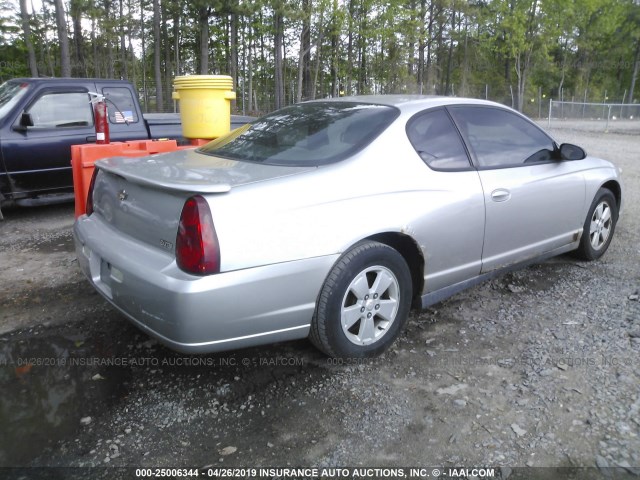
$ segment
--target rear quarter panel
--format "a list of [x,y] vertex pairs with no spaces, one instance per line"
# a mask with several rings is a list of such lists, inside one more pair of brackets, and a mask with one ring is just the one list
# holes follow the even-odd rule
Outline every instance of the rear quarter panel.
[[447,206],[462,189],[457,184],[454,189],[448,182],[469,182],[469,197],[480,186],[476,171],[464,172],[460,175],[432,171],[424,164],[406,138],[403,125],[400,121],[354,158],[292,177],[233,188],[229,193],[207,195],[221,247],[221,265],[223,271],[334,254],[343,252],[362,239],[383,232],[400,232],[412,237],[421,249],[431,271],[436,270],[446,251],[467,251],[470,259],[480,260],[481,241],[477,242],[477,252],[468,248],[470,230],[481,237],[484,211],[481,199],[469,203],[470,207],[453,212]]

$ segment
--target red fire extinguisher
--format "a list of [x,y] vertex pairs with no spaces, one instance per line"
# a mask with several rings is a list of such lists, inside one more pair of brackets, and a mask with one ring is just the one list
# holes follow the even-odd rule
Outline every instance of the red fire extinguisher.
[[93,97],[92,101],[94,112],[96,139],[96,144],[110,144],[110,139],[108,117],[107,106],[105,97],[102,94],[90,92]]

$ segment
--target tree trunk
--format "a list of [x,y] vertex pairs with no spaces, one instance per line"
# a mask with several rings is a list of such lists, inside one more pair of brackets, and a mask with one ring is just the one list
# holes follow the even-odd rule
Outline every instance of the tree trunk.
[[54,0],[58,37],[60,48],[61,70],[61,77],[71,77],[71,68],[69,48],[69,42],[67,32],[67,28],[64,7],[62,0]]
[[523,112],[524,101],[526,90],[526,83],[529,71],[532,51],[530,50],[516,56],[515,61],[515,66],[518,83],[517,81],[516,101],[515,99],[516,108],[519,112]]
[[175,75],[180,76],[182,72],[182,69],[180,64],[181,60],[180,53],[180,23],[181,17],[179,8],[174,9],[173,24],[174,46],[174,53]]
[[[265,36],[262,30],[260,30],[260,65],[263,66],[262,68],[267,65],[266,55]],[[261,100],[265,98],[264,97],[270,91],[268,87],[269,83],[267,76],[263,72],[261,76],[262,80],[262,85],[261,85],[263,93]],[[258,99],[257,89],[254,90],[256,110],[260,110],[259,106]],[[260,24],[264,25],[265,20],[263,15],[261,12],[260,17]],[[265,101],[264,105],[266,109],[270,108]]]
[[425,50],[427,47],[427,43],[425,38],[426,4],[426,0],[421,0],[420,7],[419,23],[420,25],[419,31],[418,62],[416,76],[418,91],[421,95],[424,91],[425,56]]
[[249,24],[248,31],[249,38],[248,53],[247,63],[248,73],[248,102],[249,100],[248,109],[249,114],[254,111],[253,106],[253,63],[254,53],[253,55],[254,45],[253,32],[251,27]]
[[[233,11],[230,16],[230,49],[229,56],[230,60],[229,65],[229,72],[231,77],[234,90],[237,89],[238,81],[238,14]],[[231,107],[232,111],[237,111],[237,102],[235,99],[231,101]]]
[[[53,60],[51,54],[51,50],[49,42],[44,41],[43,49],[42,49],[44,56],[44,63],[45,61],[49,71],[48,76],[55,77],[55,72]],[[43,2],[42,5],[42,12],[43,26],[44,34],[45,38],[49,31],[48,25],[50,25],[51,20],[50,13],[47,7],[47,3]],[[32,0],[31,5],[32,11],[35,12],[35,8],[33,0]]]
[[[303,72],[302,73],[302,100],[309,100],[313,98],[312,94],[311,63],[311,24],[312,8],[310,0],[302,0],[303,20],[303,24],[301,44]],[[315,54],[319,54],[317,50]]]
[[522,65],[522,61],[521,56],[523,55],[518,55],[515,59],[515,65],[517,80],[517,85],[515,103],[516,109],[520,112],[522,112],[523,104],[523,93],[524,87],[526,80],[526,71]]
[[467,88],[469,69],[468,46],[468,19],[469,18],[465,17],[464,22],[465,23],[463,49],[463,64],[461,85],[461,89],[460,96],[464,97],[468,96],[468,86]]
[[[444,31],[446,26],[444,21],[439,21],[436,36],[436,65],[437,69],[435,74],[434,85],[437,81],[437,85],[435,93],[441,95],[443,94],[445,81],[445,75],[446,71],[442,68],[446,65],[443,59],[443,51],[446,52],[446,47],[444,39]],[[439,8],[437,17],[439,17],[442,12]]]
[[301,35],[301,48],[299,49],[298,62],[297,86],[296,97],[296,103],[301,103],[303,96],[302,92],[303,86],[303,75],[304,67],[303,63],[304,55],[304,51],[302,47],[302,38],[304,35],[304,26]]
[[[128,58],[135,59],[132,37],[133,37],[133,21],[132,14],[133,10],[132,3],[133,0],[127,0],[127,9],[129,13],[127,18],[127,22],[128,50]],[[131,67],[130,77],[133,84],[136,85],[137,81],[136,71],[137,69],[137,62],[133,61]]]
[[[113,44],[110,29],[112,25],[109,25],[105,34],[106,41],[107,45],[107,53],[106,64],[107,78],[115,78],[114,64],[113,49]],[[111,24],[111,0],[105,0],[104,3],[105,15],[105,19],[102,21]]]
[[526,84],[531,65],[531,58],[535,46],[534,39],[538,26],[535,21],[535,16],[538,0],[533,0],[530,8],[527,29],[525,35],[525,44],[524,51],[519,52],[515,59],[516,74],[518,78],[517,99],[516,105],[519,112],[523,111],[526,88]]
[[83,5],[77,0],[72,0],[70,3],[70,11],[72,20],[74,35],[73,39],[74,49],[74,54],[76,65],[75,69],[78,75],[87,77],[88,75],[86,68],[84,50],[85,50],[82,29],[82,21]]
[[[286,38],[284,34],[284,19],[282,16],[281,20],[282,36],[282,69],[283,101],[283,107],[290,103],[293,103],[293,96],[289,101],[287,95],[287,88],[288,86],[286,81],[288,77],[287,71],[288,67],[287,56],[286,58],[287,50],[286,43]],[[291,93],[293,94],[293,89],[291,89]]]
[[444,94],[449,96],[451,87],[452,58],[454,41],[453,34],[455,33],[456,21],[456,13],[455,8],[452,12],[452,16],[450,37],[450,41],[447,58],[447,67],[445,83]]
[[164,53],[164,89],[165,109],[172,110],[171,89],[173,75],[173,71],[171,63],[171,51],[168,30],[168,25],[170,17],[169,11],[166,0],[163,0],[161,4],[162,26],[161,25],[162,46]]
[[284,105],[284,90],[283,67],[283,54],[282,50],[283,42],[283,22],[282,15],[276,7],[274,14],[274,32],[275,36],[274,40],[275,76],[275,102],[274,109],[281,109]]
[[566,39],[562,48],[562,57],[561,74],[561,78],[559,83],[558,92],[561,92],[563,88],[565,79],[565,75],[566,55],[566,51],[568,40],[569,39]]
[[[407,71],[407,75],[410,79],[414,74],[415,64],[415,47],[416,43],[415,34],[413,31],[408,31],[408,41],[407,46],[408,52]],[[416,0],[411,0],[410,5],[410,19],[412,23],[415,19],[416,5]]]
[[199,31],[200,35],[199,46],[199,62],[200,66],[199,70],[200,74],[205,75],[209,74],[209,25],[210,7],[201,7],[199,10]]
[[128,73],[127,58],[127,54],[125,32],[124,5],[123,0],[119,0],[119,13],[120,35],[120,59],[121,67],[120,72],[122,79],[128,80],[129,77]]
[[367,50],[366,23],[368,12],[365,4],[362,2],[359,14],[359,35],[358,44],[359,66],[357,90],[357,94],[360,95],[366,93],[367,77]]
[[160,24],[161,20],[159,0],[153,0],[153,25],[154,47],[154,72],[156,96],[156,111],[160,112],[164,103],[161,69],[161,45]]
[[144,14],[144,8],[141,8],[140,28],[141,34],[141,42],[142,56],[141,61],[142,65],[142,86],[143,90],[142,105],[143,112],[148,112],[149,107],[148,96],[147,80],[146,57],[146,48],[144,22],[145,21]]
[[331,97],[338,97],[340,94],[340,89],[338,73],[338,47],[339,43],[340,27],[338,24],[338,0],[333,0],[332,24],[331,33],[331,63],[330,67],[331,73]]
[[434,17],[434,10],[433,1],[431,1],[429,7],[429,13],[427,51],[426,57],[425,74],[425,82],[426,93],[434,93],[431,88],[430,84],[431,80],[431,65],[432,61],[431,54],[432,40]]
[[631,81],[629,93],[629,103],[634,103],[634,92],[637,79],[640,67],[640,40],[639,38],[636,48],[634,63],[633,71]]
[[355,0],[350,0],[348,8],[348,36],[347,59],[346,86],[346,95],[352,95],[352,85],[353,71],[354,57],[353,53],[354,35],[353,28],[355,12]]
[[242,85],[241,89],[242,109],[242,115],[247,115],[246,91],[247,85],[247,61],[248,47],[246,39],[246,30],[247,26],[245,21],[240,22],[239,42],[242,46],[242,54],[241,56],[242,60],[241,67],[239,64],[238,68],[242,73]]
[[26,0],[20,0],[20,10],[22,26],[25,43],[28,53],[28,62],[30,73],[32,77],[38,77],[37,61],[31,36],[30,17],[27,8],[27,4]]
[[[92,3],[92,15],[91,24],[92,26],[90,38],[91,38],[92,50],[92,56],[93,74],[96,78],[100,78],[100,64],[98,61],[98,48],[96,36],[96,32],[97,26],[95,10],[93,8],[95,7]],[[144,35],[142,35],[142,58],[144,63],[145,52],[144,47]]]
[[316,58],[313,81],[311,85],[311,90],[309,99],[316,99],[316,87],[318,84],[318,78],[320,67],[321,52],[322,48],[323,33],[324,29],[323,24],[324,11],[323,10],[319,12],[318,29],[318,34],[316,46]]
[[[505,55],[504,69],[505,83],[511,87],[511,65],[509,56]],[[510,39],[510,35],[507,31],[503,31],[503,36],[505,43],[509,43]],[[514,16],[515,2],[509,3],[510,15]],[[512,96],[512,108],[514,107],[513,98],[513,93]]]

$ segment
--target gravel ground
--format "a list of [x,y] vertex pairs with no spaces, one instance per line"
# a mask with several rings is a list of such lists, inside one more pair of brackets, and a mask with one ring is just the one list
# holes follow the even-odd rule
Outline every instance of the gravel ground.
[[[500,467],[501,478],[558,478],[558,470],[520,470],[516,467],[566,467],[565,478],[640,476],[640,301],[640,137],[629,135],[555,130],[550,131],[558,140],[581,144],[590,154],[610,159],[622,167],[625,186],[624,210],[608,253],[598,262],[586,263],[564,256],[494,279],[413,316],[403,336],[382,358],[349,365],[322,357],[306,340],[218,355],[187,357],[170,351],[136,330],[93,291],[82,278],[75,263],[70,230],[73,219],[73,206],[7,211],[0,227],[0,389],[0,466],[140,466],[144,467],[265,466],[483,466]],[[107,478],[114,477],[116,470],[99,470]]]

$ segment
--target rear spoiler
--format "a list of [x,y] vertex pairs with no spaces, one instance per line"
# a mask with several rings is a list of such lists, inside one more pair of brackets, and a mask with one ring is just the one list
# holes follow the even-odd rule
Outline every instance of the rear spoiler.
[[232,187],[229,183],[220,181],[212,182],[210,178],[203,178],[202,181],[192,180],[186,181],[173,178],[164,178],[159,176],[151,177],[146,170],[144,174],[136,172],[134,168],[122,168],[123,161],[130,161],[123,165],[126,165],[133,160],[139,161],[149,157],[139,157],[135,159],[124,157],[114,157],[98,161],[95,165],[99,169],[123,178],[130,182],[154,188],[195,193],[225,193],[230,191]]

